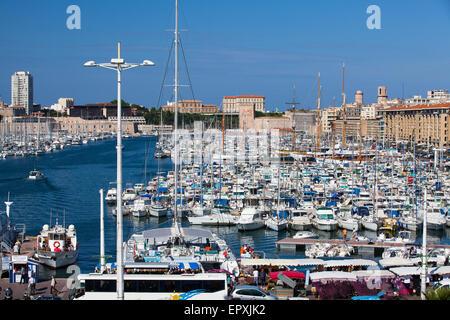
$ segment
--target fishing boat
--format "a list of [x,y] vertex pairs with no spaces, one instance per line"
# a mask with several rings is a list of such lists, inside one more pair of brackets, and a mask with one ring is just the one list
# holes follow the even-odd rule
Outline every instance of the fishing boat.
[[238,230],[243,231],[256,230],[264,227],[265,226],[265,222],[260,211],[255,208],[251,207],[246,207],[242,212],[238,220],[237,225]]
[[57,220],[55,225],[51,227],[47,224],[44,225],[41,231],[37,236],[36,243],[36,252],[35,256],[36,261],[53,269],[59,268],[73,264],[78,260],[78,244],[76,231],[74,225],[69,225],[67,228],[61,225],[59,225]]

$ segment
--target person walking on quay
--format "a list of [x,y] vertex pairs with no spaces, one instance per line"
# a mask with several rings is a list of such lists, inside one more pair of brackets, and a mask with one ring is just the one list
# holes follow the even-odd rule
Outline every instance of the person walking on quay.
[[50,288],[50,292],[52,296],[56,296],[58,291],[57,291],[56,287],[56,283],[57,283],[55,278],[54,275],[52,275],[51,280]]
[[343,231],[343,236],[345,242],[346,240],[347,235],[347,231],[345,228]]
[[29,279],[28,286],[30,294],[31,295],[35,295],[36,283],[34,275],[32,275]]

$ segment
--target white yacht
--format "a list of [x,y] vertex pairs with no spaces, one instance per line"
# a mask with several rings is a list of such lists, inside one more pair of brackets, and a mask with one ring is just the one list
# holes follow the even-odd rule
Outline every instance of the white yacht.
[[442,230],[446,228],[447,222],[445,215],[441,213],[441,209],[438,207],[431,207],[433,208],[428,208],[427,213],[427,229],[434,230]]
[[335,217],[335,214],[331,208],[326,207],[322,207],[317,209],[312,221],[313,226],[319,230],[330,231],[336,230],[338,226],[338,223]]
[[155,201],[150,205],[149,212],[150,216],[157,217],[163,217],[167,215],[167,209],[161,202],[157,201]]
[[203,216],[192,216],[188,217],[188,220],[191,225],[197,225],[218,226],[229,226],[236,225],[240,216],[229,213],[229,210],[220,207],[216,207],[211,210],[211,214]]
[[368,215],[370,216],[365,216],[361,218],[361,224],[363,228],[367,230],[376,232],[378,229],[378,220],[372,215]]
[[137,198],[139,199],[134,200],[133,204],[130,209],[132,216],[137,217],[143,217],[147,216],[150,207],[149,200],[147,199],[141,198]]
[[312,224],[312,223],[307,210],[297,209],[295,209],[291,211],[291,217],[289,220],[289,225],[290,229],[294,230],[301,231],[311,228]]
[[133,188],[127,188],[123,191],[122,200],[125,201],[134,201],[137,197],[138,196],[137,191]]
[[116,203],[117,195],[117,190],[116,188],[112,188],[108,190],[106,196],[105,195],[105,200],[106,204],[110,205],[114,205]]
[[238,230],[243,231],[254,230],[262,228],[265,226],[265,222],[260,211],[253,207],[246,207],[242,212],[238,220],[237,225]]

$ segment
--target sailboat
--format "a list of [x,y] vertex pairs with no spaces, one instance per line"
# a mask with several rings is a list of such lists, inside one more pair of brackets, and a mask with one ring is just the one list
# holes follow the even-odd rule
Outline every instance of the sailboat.
[[280,215],[280,182],[281,178],[280,171],[280,167],[278,167],[278,192],[277,205],[276,212],[274,212],[273,216],[265,220],[265,224],[267,228],[277,232],[280,231],[287,229],[288,224],[288,220]]

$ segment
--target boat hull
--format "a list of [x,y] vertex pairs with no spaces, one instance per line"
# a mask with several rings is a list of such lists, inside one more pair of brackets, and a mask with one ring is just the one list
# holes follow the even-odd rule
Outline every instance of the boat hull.
[[56,269],[70,265],[74,264],[78,258],[78,249],[73,251],[51,252],[46,252],[38,251],[37,256],[37,262],[46,266],[52,269]]

